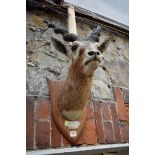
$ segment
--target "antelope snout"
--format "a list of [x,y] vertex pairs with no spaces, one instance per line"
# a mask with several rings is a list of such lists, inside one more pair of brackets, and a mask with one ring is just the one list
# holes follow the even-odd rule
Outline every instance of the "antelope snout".
[[90,56],[96,55],[96,56],[101,54],[100,51],[89,51],[88,54]]

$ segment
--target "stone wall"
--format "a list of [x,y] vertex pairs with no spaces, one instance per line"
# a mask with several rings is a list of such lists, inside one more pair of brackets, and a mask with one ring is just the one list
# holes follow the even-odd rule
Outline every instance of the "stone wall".
[[[60,24],[67,29],[66,17],[62,15],[47,13],[40,11],[27,11],[26,43],[27,47],[26,56],[27,63],[26,84],[27,95],[29,96],[33,95],[38,96],[49,96],[48,87],[46,77],[55,80],[65,80],[67,74],[69,61],[67,57],[60,52],[56,50],[53,46],[51,42],[51,35],[63,41],[62,36],[55,34],[52,28],[48,28],[44,21],[53,21],[58,24]],[[103,30],[101,34],[100,41],[101,43],[105,37],[112,36],[112,39],[108,48],[103,54],[103,61],[100,68],[96,70],[93,82],[92,93],[93,98],[97,100],[113,100],[113,86],[117,86],[123,88],[128,88],[129,66],[129,42],[128,37],[124,37],[120,35],[117,35],[107,30],[102,27],[104,31]],[[91,33],[93,28],[95,27],[95,23],[87,21],[83,19],[77,18],[77,28],[78,34],[83,37],[87,37]]]

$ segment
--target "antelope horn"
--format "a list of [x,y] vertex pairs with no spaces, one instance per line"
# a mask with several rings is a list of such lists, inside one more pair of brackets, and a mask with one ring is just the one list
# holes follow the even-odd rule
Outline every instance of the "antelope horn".
[[72,33],[68,33],[63,35],[63,39],[66,41],[73,42],[77,40],[80,40],[80,37],[77,35]]
[[50,22],[51,23],[46,22],[49,28],[53,28],[55,33],[58,34],[62,34],[63,35],[63,39],[66,41],[70,42],[74,42],[76,40],[80,40],[80,37],[78,35],[71,33],[69,33],[67,29],[61,27],[54,23]]
[[87,40],[94,42],[99,42],[100,32],[101,34],[101,26],[98,25],[98,26],[91,34],[88,38]]

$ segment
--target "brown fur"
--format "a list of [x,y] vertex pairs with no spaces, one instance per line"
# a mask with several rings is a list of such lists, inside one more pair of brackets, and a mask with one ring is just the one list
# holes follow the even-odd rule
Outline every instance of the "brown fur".
[[86,76],[84,73],[84,65],[82,64],[84,57],[84,51],[85,51],[82,47],[80,50],[79,58],[76,60],[72,61],[72,63],[69,69],[68,75],[65,84],[64,82],[64,87],[63,87],[58,100],[59,104],[60,111],[65,110],[69,111],[74,110],[83,110],[83,109],[87,102],[90,92],[92,80],[92,76]]

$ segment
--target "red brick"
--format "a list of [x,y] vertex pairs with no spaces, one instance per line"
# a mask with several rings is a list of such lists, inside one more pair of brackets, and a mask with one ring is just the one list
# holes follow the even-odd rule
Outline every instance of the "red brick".
[[125,107],[122,95],[121,89],[117,87],[116,87],[114,91],[115,91],[116,100],[118,109],[118,112],[119,120],[127,120]]
[[111,122],[104,122],[104,133],[105,139],[105,143],[110,144],[111,143],[115,143],[113,131],[112,124]]
[[52,128],[51,139],[51,147],[60,147],[61,145],[61,136],[60,132],[54,122],[52,118],[51,123]]
[[95,120],[96,130],[97,142],[100,143],[104,143],[104,133],[102,121],[101,107],[101,103],[96,101],[94,101],[94,110]]
[[104,137],[104,133],[103,124],[102,123],[98,123],[96,126],[97,130],[96,129],[97,138],[97,142],[101,144],[103,144],[105,142]]
[[122,142],[121,136],[120,132],[119,121],[114,121],[113,124],[114,133],[115,137],[115,143],[119,143]]
[[120,126],[122,138],[123,143],[124,142],[129,142],[129,127],[127,123],[121,123]]
[[29,149],[33,149],[34,147],[34,99],[35,101],[34,97],[26,97],[26,148]]
[[129,89],[122,89],[123,93],[124,102],[125,104],[129,104]]
[[129,122],[129,106],[127,105],[125,105],[126,112],[127,118],[127,122]]
[[36,110],[36,114],[35,112],[36,119],[49,119],[50,115],[49,117],[50,111],[49,106],[50,102],[48,98],[46,97],[42,97],[38,98],[38,99],[36,103],[35,102],[36,106],[35,104]]
[[113,103],[111,103],[110,106],[112,118],[113,124],[114,133],[115,137],[115,142],[118,143],[122,141],[121,138],[120,130],[119,125],[118,114],[117,116],[116,105]]
[[96,144],[96,136],[95,127],[95,123],[93,119],[88,119],[87,121],[86,119],[85,130],[86,144]]
[[87,119],[91,119],[94,118],[94,114],[93,105],[92,99],[89,99],[89,101],[87,105],[87,110],[86,117]]
[[36,147],[39,148],[49,148],[50,146],[50,123],[48,122],[37,122],[36,125]]
[[102,121],[101,108],[101,103],[97,101],[93,101],[94,109],[94,114],[96,121],[101,122]]
[[109,107],[109,103],[102,103],[102,110],[103,120],[105,120],[110,121],[111,119],[111,113]]
[[117,104],[113,103],[111,103],[109,104],[112,118],[113,121],[118,121],[119,120],[118,115],[116,108]]

